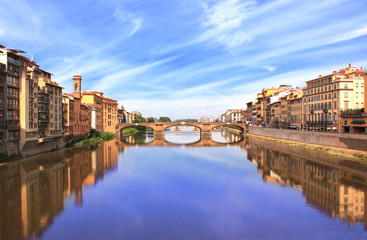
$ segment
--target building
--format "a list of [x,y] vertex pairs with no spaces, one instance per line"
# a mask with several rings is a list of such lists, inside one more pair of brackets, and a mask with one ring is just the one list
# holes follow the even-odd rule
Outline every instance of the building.
[[233,123],[242,122],[244,121],[244,111],[241,109],[228,109],[224,114],[222,117],[222,120],[224,117],[224,121],[223,122]]
[[66,94],[64,92],[62,96],[63,108],[63,133],[65,136],[68,135],[73,135],[74,131],[74,98],[70,94]]
[[116,128],[117,122],[118,124],[117,113],[118,101],[113,99],[108,98],[104,96],[103,97],[103,93],[100,93],[102,97],[102,106],[103,112],[102,116],[103,118],[103,131],[106,132],[110,132],[114,133]]
[[135,121],[134,120],[138,119],[137,118],[142,116],[140,112],[136,111],[131,111],[133,112],[130,112],[131,123]]
[[298,91],[300,92],[292,92],[292,93],[288,95],[288,108],[287,106],[288,112],[288,128],[292,129],[296,129],[298,130],[302,129],[302,96],[303,98],[302,90]]
[[115,129],[118,122],[117,113],[117,108],[118,104],[117,100],[114,100],[104,96],[103,92],[94,91],[90,92],[82,92],[82,103],[89,107],[91,112],[91,118],[90,123],[92,127],[100,131],[109,132],[115,132]]
[[51,76],[52,74],[43,70],[40,70],[40,74],[38,78],[38,106],[39,114],[38,118],[39,124],[38,123],[39,132],[40,137],[58,137],[62,136],[62,91],[63,87],[59,86],[56,82],[51,81]]
[[21,73],[20,68],[20,55],[19,55],[22,51],[11,49],[7,49],[3,46],[0,46],[0,60],[2,72],[1,73],[2,77],[1,78],[2,82],[0,84],[0,105],[2,105],[0,112],[0,116],[2,124],[0,127],[0,137],[5,143],[10,142],[17,143],[20,139],[20,110],[19,108],[20,98],[19,94],[20,90],[20,79],[19,77]]
[[124,107],[123,106],[122,104],[119,109],[118,107],[117,113],[117,117],[118,121],[117,122],[118,124],[122,124],[126,123],[126,111]]
[[246,109],[244,111],[244,121],[248,123],[254,122],[253,121],[253,102],[251,101],[246,104]]
[[102,106],[102,98],[99,94],[99,92],[83,92],[82,95],[82,103],[89,107],[90,111],[90,124],[92,129],[97,129],[95,130],[103,131]]
[[[342,132],[351,133],[358,133],[367,132],[367,113],[364,107],[364,105],[362,105],[362,107],[358,109],[352,109],[341,111],[340,117],[341,129]],[[362,94],[364,98],[364,103],[366,102],[367,98],[367,92],[366,94],[367,87],[366,82],[367,84],[367,74],[364,74],[364,82],[362,86],[361,86],[364,90],[364,95],[362,92]]]
[[7,129],[5,129],[6,121],[6,115],[7,107],[6,109],[7,104],[6,103],[7,99],[6,83],[6,65],[2,63],[0,63],[0,140],[3,141],[4,141],[7,135]]
[[359,109],[364,107],[364,77],[367,72],[350,65],[346,68],[325,76],[320,76],[317,78],[306,82],[306,87],[304,92],[303,111],[303,118],[306,123],[303,129],[321,131],[343,131],[339,117],[342,111],[345,111],[349,109]]
[[199,122],[210,122],[210,117],[205,116],[201,116],[203,117],[200,117]]

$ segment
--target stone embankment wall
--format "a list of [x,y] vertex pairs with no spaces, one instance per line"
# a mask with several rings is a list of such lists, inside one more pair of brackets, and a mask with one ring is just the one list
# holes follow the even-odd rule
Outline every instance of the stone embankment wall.
[[27,156],[34,155],[59,149],[64,147],[68,143],[79,141],[87,138],[89,134],[83,134],[83,135],[59,137],[48,139],[44,139],[44,141],[40,142],[37,140],[31,141],[27,141],[21,150],[18,142],[14,142],[2,143],[0,141],[0,152],[9,155],[16,154],[20,154],[23,156]]
[[356,134],[334,133],[327,133],[306,131],[286,130],[281,129],[265,128],[249,126],[249,130],[248,133],[251,134],[281,139],[313,144],[330,146],[335,147],[342,148],[346,148],[358,150],[367,151],[367,135],[363,134]]

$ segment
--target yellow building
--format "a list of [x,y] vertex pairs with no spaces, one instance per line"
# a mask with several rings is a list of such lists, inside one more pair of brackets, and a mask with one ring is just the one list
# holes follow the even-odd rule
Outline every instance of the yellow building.
[[86,92],[86,91],[82,93],[82,104],[87,104],[90,109],[91,113],[90,114],[90,125],[92,129],[97,129],[95,130],[103,131],[103,118],[102,113],[103,115],[102,102],[102,98],[99,93],[99,92],[92,91],[94,92]]
[[95,111],[94,117],[92,112],[91,117],[91,127],[101,131],[108,132],[115,132],[115,129],[118,122],[117,115],[117,108],[118,104],[117,100],[114,100],[104,96],[102,92],[92,91],[94,92],[83,92],[82,97],[82,103],[88,105],[92,110],[96,110]]
[[304,93],[303,117],[306,121],[305,129],[321,131],[340,131],[342,130],[339,117],[342,110],[344,111],[350,109],[359,109],[364,107],[364,77],[366,72],[361,69],[359,69],[350,65],[346,68],[325,76],[320,76],[317,78],[306,82],[306,87]]
[[102,114],[103,120],[103,131],[106,132],[110,132],[114,133],[116,129],[116,126],[118,122],[117,115],[117,108],[118,104],[117,100],[114,100],[103,96],[103,93],[100,93],[102,97],[102,102],[103,116]]

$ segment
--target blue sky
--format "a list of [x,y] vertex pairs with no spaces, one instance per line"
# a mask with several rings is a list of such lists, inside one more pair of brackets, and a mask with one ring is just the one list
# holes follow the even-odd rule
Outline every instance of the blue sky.
[[303,87],[306,81],[345,67],[350,63],[357,67],[367,67],[367,0],[309,0],[305,1],[291,0],[139,0],[116,0],[92,1],[0,0],[2,11],[0,18],[0,43],[8,48],[24,49],[27,57],[34,56],[34,60],[45,70],[54,73],[54,80],[64,86],[67,93],[72,91],[72,76],[77,73],[83,77],[83,90],[101,90],[107,96],[118,100],[129,111],[139,111],[146,117],[196,118],[203,116],[216,116],[231,108],[244,108],[246,103],[253,100],[262,88],[286,84]]

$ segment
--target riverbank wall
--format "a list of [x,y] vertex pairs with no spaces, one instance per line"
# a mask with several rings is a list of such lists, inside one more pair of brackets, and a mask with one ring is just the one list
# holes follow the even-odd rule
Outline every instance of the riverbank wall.
[[281,129],[265,128],[249,126],[248,133],[250,134],[262,136],[293,141],[334,147],[341,148],[345,148],[364,151],[367,151],[367,135],[361,134],[334,133],[313,132],[309,131],[305,131],[287,130]]
[[5,144],[0,144],[0,153],[8,155],[8,156],[13,155],[19,155],[23,157],[29,156],[52,151],[63,148],[69,143],[79,141],[87,138],[89,134],[85,134],[81,135],[74,136],[72,135],[56,137],[47,139],[43,139],[43,141],[36,140],[28,141],[22,146],[17,142],[9,142]]

